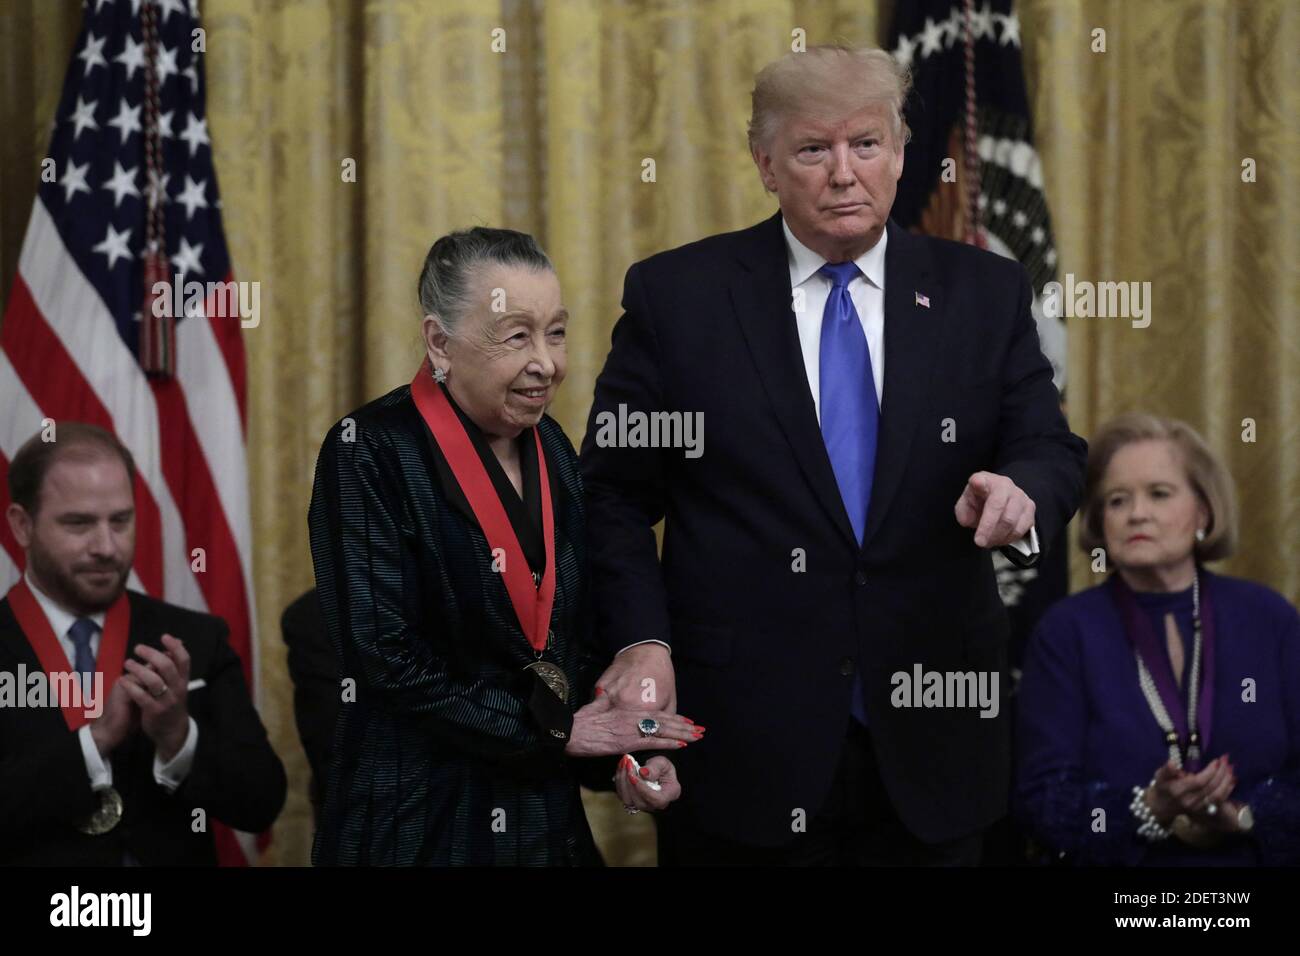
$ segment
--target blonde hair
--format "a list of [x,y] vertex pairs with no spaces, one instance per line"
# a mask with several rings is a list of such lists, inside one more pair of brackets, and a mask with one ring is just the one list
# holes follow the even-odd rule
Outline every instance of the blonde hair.
[[1235,550],[1238,532],[1235,493],[1231,477],[1196,430],[1183,421],[1145,413],[1134,412],[1121,415],[1104,424],[1090,441],[1084,491],[1084,501],[1078,541],[1080,548],[1088,553],[1105,546],[1102,515],[1104,505],[1102,484],[1111,460],[1120,449],[1133,443],[1150,440],[1167,441],[1178,450],[1188,482],[1207,509],[1209,519],[1204,540],[1194,543],[1194,554],[1199,561],[1212,561],[1227,558]]
[[780,123],[791,115],[806,114],[838,118],[855,112],[872,102],[885,101],[891,109],[894,148],[900,151],[911,136],[903,116],[903,108],[910,86],[910,72],[885,50],[833,44],[811,46],[804,52],[790,53],[762,68],[756,76],[748,134],[751,152],[757,147],[768,149]]

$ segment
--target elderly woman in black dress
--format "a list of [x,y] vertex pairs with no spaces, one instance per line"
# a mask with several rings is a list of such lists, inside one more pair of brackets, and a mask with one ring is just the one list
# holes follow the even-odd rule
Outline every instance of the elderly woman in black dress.
[[[703,733],[681,715],[615,708],[590,692],[601,661],[593,660],[586,592],[583,494],[574,450],[558,424],[544,413],[564,377],[567,315],[552,264],[531,237],[508,230],[477,228],[439,238],[426,258],[419,284],[426,357],[413,381],[360,408],[331,428],[319,456],[310,517],[311,545],[323,613],[341,666],[343,697],[327,794],[312,856],[316,864],[434,864],[579,865],[599,862],[580,800],[579,779],[585,768],[608,775],[612,763],[581,759],[687,746]],[[681,792],[670,760],[654,755],[637,774],[624,756],[614,777],[628,811],[662,809]]]

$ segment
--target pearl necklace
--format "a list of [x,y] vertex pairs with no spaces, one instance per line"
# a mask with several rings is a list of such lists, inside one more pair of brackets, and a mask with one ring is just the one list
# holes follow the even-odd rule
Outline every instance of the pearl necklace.
[[[1196,722],[1202,647],[1202,627],[1199,606],[1199,570],[1194,577],[1193,590],[1193,650],[1187,698],[1187,725],[1189,730],[1186,759],[1190,763],[1200,762],[1200,740]],[[1151,674],[1139,652],[1135,649],[1139,680],[1142,691],[1151,710],[1164,735],[1164,740],[1168,748],[1170,761],[1178,768],[1182,768],[1184,760],[1177,732],[1160,696]]]

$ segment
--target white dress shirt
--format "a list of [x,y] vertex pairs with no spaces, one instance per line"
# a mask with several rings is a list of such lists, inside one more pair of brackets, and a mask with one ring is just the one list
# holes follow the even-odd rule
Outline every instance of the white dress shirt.
[[[793,307],[803,360],[819,424],[820,422],[820,337],[825,307],[833,286],[831,280],[817,271],[828,261],[800,242],[783,219],[782,226],[786,240]],[[887,229],[875,245],[855,260],[860,273],[849,282],[848,290],[868,343],[878,407],[883,407],[884,364],[884,313],[885,259],[888,237]],[[1040,553],[1035,525],[1028,534],[1009,545],[1027,558]]]
[[[169,792],[178,788],[190,771],[197,745],[198,729],[194,719],[190,716],[186,741],[170,761],[164,763],[156,752],[153,768],[155,781]],[[75,664],[76,648],[68,633],[78,617],[57,604],[36,586],[29,574],[25,574],[26,583],[43,611],[71,666]],[[87,724],[78,729],[78,736],[92,789],[97,790],[112,786],[112,766],[100,754],[91,734],[91,726]],[[90,642],[91,650],[97,661],[106,614],[102,612],[89,616],[99,627]]]

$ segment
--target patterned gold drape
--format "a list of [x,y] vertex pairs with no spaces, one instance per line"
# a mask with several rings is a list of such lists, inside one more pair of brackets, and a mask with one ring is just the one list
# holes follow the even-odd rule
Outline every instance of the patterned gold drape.
[[[208,108],[235,276],[262,282],[262,323],[249,332],[249,435],[263,716],[290,773],[291,795],[266,862],[299,865],[308,859],[311,831],[306,762],[298,742],[278,618],[284,606],[313,583],[304,520],[316,451],[327,426],[348,410],[408,379],[419,355],[415,278],[431,240],[453,228],[481,222],[535,233],[556,262],[571,314],[569,376],[553,412],[577,443],[617,308],[626,266],[654,251],[757,221],[775,208],[758,184],[744,145],[749,93],[755,69],[789,48],[796,27],[812,42],[882,40],[893,6],[853,0],[550,0],[201,0],[207,42]],[[1116,412],[1141,407],[1186,418],[1204,432],[1235,474],[1244,500],[1242,553],[1224,567],[1300,599],[1300,454],[1300,334],[1296,323],[1300,85],[1287,55],[1300,46],[1300,7],[1289,0],[1024,0],[1018,4],[1030,90],[1063,276],[1153,283],[1154,319],[1146,330],[1117,319],[1070,320],[1070,416],[1084,436]],[[0,18],[0,119],[0,292],[7,294],[80,14],[75,0],[7,0]],[[594,826],[611,862],[652,862],[651,823],[625,817],[614,800],[591,800]],[[1107,52],[1091,53],[1092,29],[1105,28]],[[1257,182],[1241,181],[1244,158],[1255,160]],[[1256,422],[1257,441],[1240,440],[1246,417]],[[1073,583],[1086,587],[1092,576],[1079,561]],[[355,183],[342,176],[346,160],[355,160]],[[654,182],[642,181],[647,160],[654,160]]]

